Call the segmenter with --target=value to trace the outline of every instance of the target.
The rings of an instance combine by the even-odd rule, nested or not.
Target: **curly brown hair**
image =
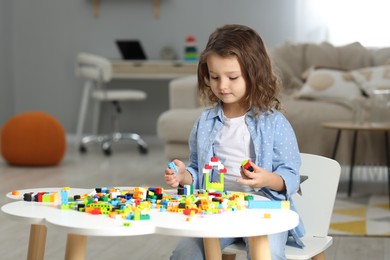
[[[210,77],[207,63],[207,59],[210,54],[216,54],[222,57],[236,57],[240,65],[241,70],[247,86],[246,94],[240,102],[241,105],[248,110],[254,108],[256,113],[275,109],[279,110],[281,106],[278,97],[280,89],[279,80],[273,72],[271,62],[264,44],[258,33],[249,27],[243,25],[233,24],[229,24],[218,28],[210,35],[206,48],[201,54],[199,58],[198,71],[198,92],[201,100],[207,104],[214,105],[219,101],[218,97],[214,95],[211,89],[209,81]]]

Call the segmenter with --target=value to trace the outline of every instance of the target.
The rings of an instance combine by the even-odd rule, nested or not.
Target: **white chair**
[[[112,65],[110,61],[102,57],[87,53],[81,53],[77,55],[76,70],[76,75],[85,80],[83,93],[78,121],[76,137],[80,152],[87,152],[86,145],[90,143],[99,143],[105,155],[111,155],[111,145],[113,142],[128,141],[137,141],[140,153],[145,154],[148,152],[147,145],[141,137],[135,133],[123,133],[119,132],[118,116],[121,111],[118,101],[138,101],[145,100],[147,96],[144,91],[127,89],[121,90],[109,89],[106,84],[112,80]],[[100,115],[100,102],[111,102],[113,111],[112,118],[113,134],[97,135]],[[95,101],[94,107],[92,131],[92,135],[82,136],[86,118],[86,115],[90,99]]]
[[[306,246],[302,249],[290,246],[286,246],[286,255],[287,259],[314,259],[316,260],[325,259],[325,250],[332,245],[333,239],[328,233],[339,181],[340,177],[340,166],[337,161],[324,157],[316,155],[301,153],[302,164],[300,171],[300,176],[308,176],[308,179],[301,183],[301,189],[302,195],[296,194],[292,197],[298,212],[302,218],[306,231],[306,235],[301,239]],[[228,247],[223,250],[223,259],[234,259],[236,253],[241,253],[246,250],[243,244],[235,244]]]

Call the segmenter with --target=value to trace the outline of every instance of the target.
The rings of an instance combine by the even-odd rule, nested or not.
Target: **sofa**
[[[283,107],[282,111],[290,122],[295,132],[301,152],[310,153],[331,157],[337,132],[331,129],[324,128],[321,124],[326,121],[343,121],[372,120],[373,110],[372,101],[374,96],[372,90],[378,86],[385,89],[390,87],[390,48],[366,48],[357,42],[342,46],[335,46],[327,42],[319,43],[295,43],[287,42],[269,51],[275,72],[281,80],[282,87],[280,99]],[[192,75],[171,80],[169,84],[169,109],[159,116],[157,124],[157,136],[165,142],[165,157],[170,160],[177,158],[184,160],[189,159],[188,138],[193,125],[203,109],[197,97],[197,75]],[[378,165],[385,165],[386,159],[383,147],[384,135],[379,132],[361,132],[358,137],[356,161],[361,164]],[[349,164],[351,155],[352,133],[347,131],[342,133],[336,158],[341,164]],[[379,117],[390,121],[390,108],[380,110],[386,114]],[[387,69],[388,79],[381,77]]]

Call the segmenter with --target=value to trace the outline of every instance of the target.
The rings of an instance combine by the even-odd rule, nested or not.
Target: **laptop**
[[[146,60],[147,58],[140,42],[141,41],[135,40],[116,40],[116,44],[123,59],[126,60]]]

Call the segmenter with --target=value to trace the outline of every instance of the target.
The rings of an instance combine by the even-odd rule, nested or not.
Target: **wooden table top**
[[[390,122],[388,123],[375,123],[369,122],[357,123],[350,121],[330,121],[326,122],[323,122],[321,125],[326,128],[342,130],[359,130],[378,131],[390,131]]]
[[[113,76],[114,79],[170,79],[190,75],[196,75],[197,71],[197,63],[192,63],[181,61],[165,61],[161,60],[135,61],[111,60],[112,64]]]

